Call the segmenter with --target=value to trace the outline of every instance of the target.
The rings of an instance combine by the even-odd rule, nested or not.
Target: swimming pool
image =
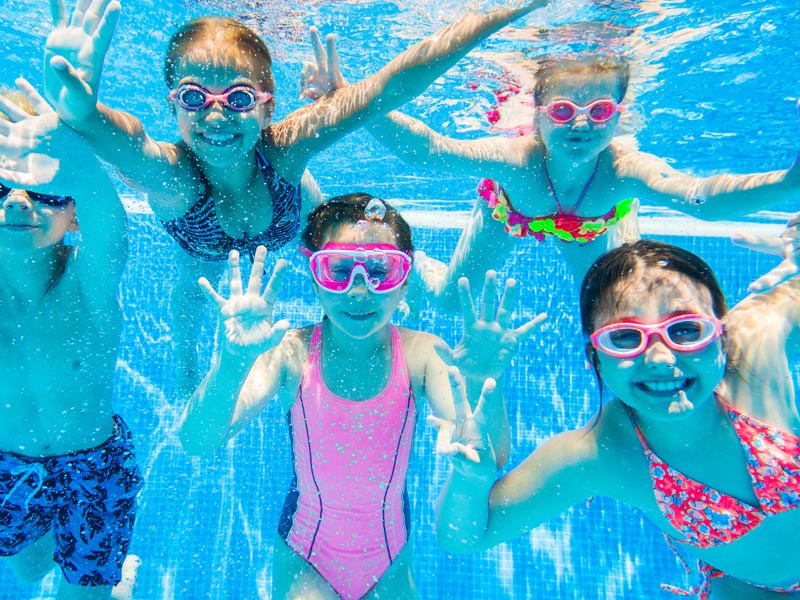
[[[290,475],[284,419],[274,405],[227,447],[210,457],[190,458],[180,448],[174,433],[186,399],[176,395],[171,364],[171,336],[166,301],[175,270],[175,248],[135,197],[127,197],[133,241],[121,297],[126,318],[118,364],[118,409],[131,424],[146,477],[132,551],[142,557],[137,599],[254,599],[269,597],[272,539]],[[651,61],[661,62],[660,73],[640,80],[637,99],[646,121],[638,136],[642,148],[673,159],[676,167],[693,172],[768,170],[788,166],[798,146],[795,104],[800,70],[790,35],[800,24],[798,11],[781,2],[617,2],[559,3],[546,17],[559,25],[535,46],[618,42],[643,33]],[[657,532],[635,512],[598,497],[590,507],[579,506],[523,538],[481,555],[452,557],[437,549],[433,539],[432,504],[448,466],[432,452],[430,435],[421,418],[409,481],[417,579],[422,598],[670,598],[657,589],[661,581],[683,585],[686,577]],[[201,1],[189,2],[137,0],[126,4],[101,94],[109,103],[139,115],[158,140],[177,137],[158,69],[170,30],[188,18],[205,13],[242,14],[270,40],[276,59],[278,118],[297,105],[298,52],[309,56],[304,34],[311,22],[338,34],[344,72],[352,80],[372,71],[389,57],[463,8],[460,2],[414,0],[410,3],[368,2]],[[551,319],[521,350],[506,385],[514,438],[512,466],[552,433],[583,423],[597,407],[598,393],[591,374],[583,364],[574,286],[555,245],[547,244],[517,255],[505,273],[521,281],[520,304],[525,315],[547,310]],[[474,198],[475,181],[443,177],[440,173],[411,171],[362,134],[355,134],[310,165],[326,197],[360,188],[400,203],[415,224],[415,244],[442,259],[455,247],[462,215]],[[747,283],[774,263],[771,259],[732,247],[722,235],[737,226],[713,227],[659,213],[643,220],[643,233],[680,244],[706,258],[719,275],[731,304],[743,296]],[[409,109],[449,134],[478,135],[491,100],[489,79],[496,67],[474,59],[465,62]],[[21,73],[36,82],[48,10],[43,0],[28,3],[12,0],[1,17],[5,51],[0,82],[9,83]],[[296,259],[277,312],[299,327],[319,318],[319,311]],[[0,567],[0,598],[52,597],[52,582],[33,588],[18,585],[5,567]],[[458,321],[425,311],[416,325],[454,342]],[[685,39],[662,58],[654,41]],[[781,214],[759,215],[766,228],[780,229]],[[446,210],[448,229],[432,229],[431,209],[439,220]],[[211,353],[211,321],[200,345],[207,356]],[[513,49],[513,42],[495,41],[482,48]],[[350,157],[346,170],[338,162],[343,155]],[[578,21],[592,21],[592,26],[569,25]],[[481,82],[476,91],[467,84]]]

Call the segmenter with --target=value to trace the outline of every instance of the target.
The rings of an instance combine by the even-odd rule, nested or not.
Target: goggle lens
[[[57,195],[51,195],[25,190],[25,192],[30,200],[41,204],[57,208],[61,208],[73,201],[73,198],[69,196]],[[12,189],[0,183],[0,199],[2,199],[9,195]]]
[[[252,91],[245,89],[236,89],[228,92],[226,104],[230,107],[236,110],[244,111],[252,109],[257,102],[256,96]]]
[[[646,348],[652,335],[657,333],[667,346],[678,352],[687,352],[696,351],[706,347],[723,332],[721,321],[713,317],[702,315],[682,315],[651,325],[623,322],[610,324],[595,331],[591,337],[592,345],[600,351],[618,358],[632,357],[641,354]]]
[[[552,102],[548,108],[548,116],[554,121],[560,123],[565,123],[571,121],[575,116],[576,112],[573,104],[568,102]]]
[[[596,122],[604,122],[610,119],[615,114],[616,110],[615,103],[608,101],[597,101],[589,105],[589,113],[588,115],[590,119]]]
[[[187,86],[183,86],[178,90],[177,97],[178,103],[184,108],[191,110],[198,110],[204,108],[206,105],[207,96],[201,89]]]

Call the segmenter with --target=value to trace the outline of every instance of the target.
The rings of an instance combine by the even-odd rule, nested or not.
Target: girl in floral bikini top
[[[605,253],[589,270],[581,289],[581,313],[588,357],[602,383],[615,395],[585,427],[556,435],[536,449],[522,464],[496,481],[489,438],[480,430],[488,415],[465,408],[467,427],[473,426],[472,435],[449,440],[479,450],[478,464],[459,455],[439,502],[437,527],[440,544],[453,553],[484,549],[513,538],[591,496],[604,495],[641,509],[669,538],[696,555],[701,582],[687,590],[664,584],[664,590],[701,599],[730,600],[800,592],[800,436],[800,427],[788,359],[797,350],[800,321],[800,279],[795,277],[760,295],[747,297],[727,314],[724,296],[708,265],[688,251],[660,242],[642,240]],[[786,255],[794,260],[799,212],[785,236]]]
[[[705,220],[725,219],[796,199],[800,183],[800,160],[787,170],[744,175],[689,176],[675,169],[663,158],[636,150],[615,136],[628,87],[629,66],[617,58],[588,54],[537,59],[533,103],[536,109],[531,125],[519,138],[496,135],[475,139],[456,139],[443,136],[416,119],[396,112],[367,126],[371,134],[408,164],[466,177],[483,176],[477,192],[488,205],[478,201],[448,265],[417,252],[415,264],[429,298],[440,310],[458,311],[457,282],[462,275],[478,287],[486,270],[501,268],[522,237],[544,241],[549,235],[574,245],[563,253],[578,283],[594,260],[613,245],[637,239],[635,197],[648,204],[668,207]],[[339,60],[321,53],[316,64],[306,66],[301,84],[305,97],[316,98],[329,89],[346,85],[339,72],[327,70]],[[599,239],[615,225],[621,228],[613,238]],[[508,235],[504,236],[494,221],[499,221]],[[620,221],[629,214],[624,227]]]

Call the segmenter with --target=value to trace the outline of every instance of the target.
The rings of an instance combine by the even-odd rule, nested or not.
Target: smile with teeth
[[[636,382],[635,385],[641,389],[647,392],[659,394],[673,394],[686,389],[693,382],[693,378],[676,378],[678,379],[644,381]]]
[[[201,138],[211,145],[220,146],[225,146],[234,142],[237,138],[239,134],[225,133],[216,133],[207,131],[199,134]]]

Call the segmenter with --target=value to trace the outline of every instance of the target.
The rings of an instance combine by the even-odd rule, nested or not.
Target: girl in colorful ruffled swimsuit
[[[513,538],[588,497],[604,495],[639,508],[667,535],[674,549],[688,550],[697,557],[700,582],[687,590],[664,584],[665,591],[717,600],[764,599],[800,591],[800,426],[788,358],[797,351],[800,322],[800,277],[787,280],[763,294],[748,296],[727,314],[724,297],[709,267],[698,256],[664,243],[642,240],[608,252],[589,269],[581,290],[581,311],[587,356],[601,383],[615,395],[585,427],[557,435],[540,446],[519,466],[498,480],[487,449],[478,463],[453,455],[454,467],[439,502],[439,541],[453,553],[482,549]],[[791,261],[797,249],[797,217],[786,235]],[[481,429],[480,420],[469,414],[465,427]]]
[[[610,248],[638,238],[637,202],[664,206],[707,220],[725,219],[796,199],[800,188],[800,164],[784,170],[748,175],[689,176],[678,171],[661,158],[632,148],[633,144],[615,136],[616,127],[625,104],[629,75],[627,63],[591,56],[542,60],[537,71],[533,100],[536,109],[530,133],[514,138],[498,136],[461,140],[440,135],[421,122],[396,111],[368,126],[370,133],[409,165],[440,170],[465,177],[483,176],[478,186],[479,199],[448,266],[418,254],[414,268],[421,276],[430,299],[441,309],[457,309],[456,281],[463,275],[478,284],[485,269],[502,267],[517,245],[531,238],[543,242],[550,236],[566,243],[559,246],[578,284],[593,261]],[[330,87],[346,85],[340,74],[328,72],[329,61],[307,66],[302,83],[307,97],[314,97]]]
[[[231,298],[223,299],[206,282],[203,287],[219,307],[225,330],[218,359],[188,405],[180,435],[187,452],[198,453],[217,448],[249,422],[273,397],[281,401],[289,422],[294,474],[275,540],[273,598],[415,598],[409,537],[410,519],[406,475],[417,416],[427,398],[433,414],[451,419],[455,416],[446,366],[433,347],[437,343],[446,357],[449,353],[437,336],[394,326],[389,321],[405,292],[413,250],[409,225],[391,207],[365,193],[331,199],[313,211],[301,240],[325,317],[322,323],[286,332],[286,321],[273,322],[272,311],[279,283],[273,278],[262,296],[260,287],[265,249],[258,250],[247,291],[243,296],[236,254],[231,256]],[[476,318],[464,287],[465,333],[456,363],[466,378],[470,397],[477,400],[485,377],[500,377],[520,338],[535,325],[536,319],[515,330],[500,322]],[[488,427],[498,446],[497,461],[502,464],[508,451],[508,422],[499,393],[489,402],[497,409]],[[504,295],[497,316],[507,320],[511,295]],[[493,274],[486,289],[494,304]]]

